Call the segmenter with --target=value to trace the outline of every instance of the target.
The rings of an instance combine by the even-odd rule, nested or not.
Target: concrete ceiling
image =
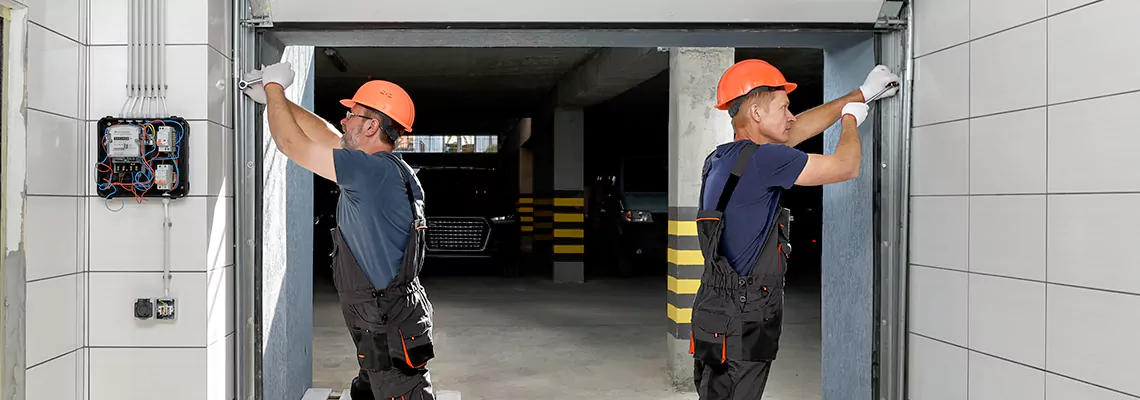
[[[326,55],[323,48],[317,48],[315,56],[316,98],[319,113],[323,107],[337,106],[336,100],[351,97],[358,86],[369,79],[383,79],[395,82],[409,92],[417,106],[417,129],[422,121],[433,125],[442,120],[463,123],[477,117],[507,118],[531,115],[539,108],[548,106],[557,84],[603,49],[577,48],[371,48],[353,47],[334,49],[346,66],[344,71],[339,70],[331,57]],[[821,83],[823,58],[821,51],[806,49],[738,49],[737,58],[762,58],[782,69],[789,80],[808,86]],[[668,88],[668,74],[645,73],[645,65],[640,72],[645,78],[658,76],[634,87],[629,95],[617,95],[610,101],[603,102],[605,108],[619,107],[628,102],[658,104],[667,104]],[[667,56],[660,60],[662,72],[667,68]]]

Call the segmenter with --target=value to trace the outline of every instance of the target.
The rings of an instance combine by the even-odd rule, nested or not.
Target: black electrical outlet
[[[151,299],[145,298],[140,298],[136,300],[134,309],[135,317],[139,319],[148,319],[152,317],[154,309]]]

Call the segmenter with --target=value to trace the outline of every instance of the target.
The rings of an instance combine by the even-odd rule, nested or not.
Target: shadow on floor
[[[436,389],[460,391],[464,400],[516,398],[562,400],[589,398],[656,399],[697,399],[695,393],[672,392],[666,374],[666,281],[664,277],[592,281],[584,284],[560,284],[542,280],[470,277],[458,278],[425,277],[423,281],[435,310],[435,335],[437,358],[429,364]],[[820,300],[818,289],[789,288],[780,357],[774,365],[765,399],[812,400],[820,398]],[[330,281],[317,279],[314,295],[314,357],[313,386],[342,390],[356,373],[354,352]]]

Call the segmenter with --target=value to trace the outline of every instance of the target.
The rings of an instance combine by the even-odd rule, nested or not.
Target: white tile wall
[[[968,121],[970,138],[968,151],[969,167],[970,194],[1046,193],[1047,119],[1046,107],[1039,108],[972,119]],[[923,180],[938,180],[938,176]],[[921,155],[915,152],[916,157]]]
[[[1070,400],[1074,399],[1085,400],[1135,400],[1135,397],[1126,395],[1119,392],[1108,390],[1104,388],[1050,373],[1046,378],[1046,400]]]
[[[911,166],[913,175],[923,179],[912,179],[911,190],[913,195],[939,195],[956,194],[963,195],[969,193],[970,167],[970,128],[969,121],[958,121],[915,128],[912,133],[912,148],[913,154]]]
[[[79,22],[80,0],[24,0],[24,4],[29,7],[29,19],[33,22],[72,40],[79,41]]]
[[[971,35],[970,39],[974,39],[1045,17],[1047,13],[1047,0],[970,0],[970,20],[969,24]]]
[[[971,116],[980,116],[1046,105],[1046,85],[1047,80],[1046,67],[1047,62],[1046,53],[1046,21],[1042,20],[970,42],[970,104]]]
[[[207,377],[214,372],[208,369],[208,348],[91,348],[90,353],[90,400],[154,400],[157,393],[165,400],[215,400],[207,396]],[[169,377],[169,379],[140,379],[140,372],[153,371],[163,373],[159,377]]]
[[[1140,135],[1136,134],[1136,125],[1132,117],[1140,107],[1140,92],[1050,106],[1048,110],[1049,141],[1048,156],[1049,193],[1140,191],[1140,158],[1134,156],[1130,149],[1140,145]],[[1135,74],[1140,75],[1139,68]]]
[[[73,40],[50,31],[36,24],[28,24],[28,71],[40,71],[26,75],[26,86],[28,94],[28,108],[52,113],[68,117],[77,117],[79,101],[79,78],[80,74],[79,49],[81,45]]]
[[[1132,0],[1106,0],[1049,18],[1048,36],[1049,50],[1049,81],[1048,86],[1050,103],[1064,102],[1122,92],[1140,90],[1140,52],[1125,50],[1130,42],[1115,39],[1133,38],[1140,37],[1140,25],[1135,22],[1140,19],[1140,2]]]
[[[1140,163],[1129,151],[1140,146],[1133,116],[1140,106],[1140,51],[1130,51],[1128,38],[1140,36],[1140,2],[1133,0],[928,0],[916,4],[916,53],[911,164],[910,263],[940,268],[911,267],[909,315],[911,338],[909,383],[911,399],[967,398],[976,399],[1118,400],[1139,398],[1140,342],[1135,339],[1140,326],[1140,251],[1134,240],[1140,236]],[[957,323],[965,319],[966,341],[955,339]],[[963,298],[969,303],[965,310],[957,308]],[[964,142],[952,135],[967,132]]]
[[[947,1],[941,0],[922,2],[916,5],[915,26],[915,53],[920,56],[968,41],[970,33],[970,1],[958,0]]]
[[[909,321],[910,331],[915,333],[961,346],[966,346],[968,338],[968,312],[970,305],[966,289],[970,282],[967,273],[920,266],[911,266],[909,279],[912,290],[908,297],[911,316]]]
[[[1056,285],[1048,285],[1047,342],[1047,370],[1066,376],[1140,396],[1140,380],[1136,380],[1136,371],[1140,371],[1140,341],[1136,341],[1136,332],[1140,332],[1140,296],[1115,293]]]
[[[78,272],[80,244],[78,242],[79,217],[78,210],[81,198],[74,197],[28,196],[26,202],[25,226],[26,266],[26,278],[31,281],[71,274]]]
[[[969,278],[969,347],[975,350],[1038,368],[1045,368],[1045,283],[1035,282],[999,277],[971,274]]]
[[[919,126],[969,117],[970,84],[969,65],[969,45],[961,45],[917,59],[915,63],[913,115],[914,113],[914,125]]]
[[[81,152],[80,123],[77,119],[33,110],[27,111],[27,193],[33,195],[68,195],[73,196],[82,193],[81,180],[92,181],[91,174],[80,175],[80,156],[86,152]]]
[[[124,207],[117,198],[111,202],[111,209],[124,208],[116,213],[108,209],[102,198],[90,201],[89,210],[93,232],[99,229],[113,229],[119,233],[118,240],[134,243],[137,247],[134,251],[126,252],[116,246],[92,246],[90,250],[90,270],[95,271],[163,271],[163,229],[164,211],[160,199],[150,199],[141,205],[128,198]],[[206,249],[206,225],[204,221],[207,199],[203,197],[187,197],[170,202],[171,269],[175,271],[204,271],[208,269]]]
[[[90,313],[89,330],[91,346],[127,346],[136,347],[193,346],[205,348],[209,344],[207,331],[208,321],[211,312],[218,313],[222,311],[211,311],[209,307],[223,307],[226,303],[225,299],[212,296],[207,281],[207,274],[203,272],[172,273],[170,296],[176,299],[176,321],[160,321],[155,319],[139,320],[133,317],[133,305],[137,297],[155,298],[164,296],[162,273],[133,273],[91,272],[90,277]]]
[[[1000,275],[1040,281],[1045,281],[1046,251],[1046,198],[1043,194],[1032,196],[972,196],[969,200],[969,267],[972,272]]]
[[[49,400],[72,399],[82,399],[82,387],[79,378],[82,368],[79,357],[77,353],[70,353],[41,364],[35,365],[28,369],[25,376],[26,387],[25,400]]]
[[[1043,370],[1035,369],[980,353],[971,351],[969,357],[969,400],[1045,400],[1045,374]]]
[[[82,320],[78,313],[82,308],[82,301],[77,297],[79,293],[77,275],[66,276],[28,283],[26,289],[26,330],[37,334],[26,336],[26,357],[27,365],[35,365],[74,351],[82,346]]]
[[[968,350],[913,334],[909,337],[908,360],[908,377],[910,381],[908,397],[911,400],[967,400],[968,391]]]
[[[937,196],[933,197],[914,197],[911,202],[910,263],[960,270],[966,271],[968,267],[968,248],[969,198],[965,196]]]
[[[178,299],[178,320],[164,323],[133,319],[134,298],[162,296],[162,205],[155,200],[142,204],[114,201],[110,207],[126,206],[121,212],[111,213],[102,199],[94,196],[93,169],[95,122],[104,116],[119,115],[126,98],[127,0],[28,0],[30,15],[28,46],[28,198],[26,215],[27,283],[27,399],[34,400],[152,399],[159,392],[164,399],[233,399],[233,317],[232,192],[232,150],[226,142],[233,137],[227,90],[230,61],[223,55],[230,50],[229,2],[225,0],[166,1],[168,16],[181,24],[166,24],[167,47],[168,113],[192,120],[191,158],[192,196],[172,203],[173,269],[172,295]],[[159,371],[158,379],[139,379],[140,373]]]
[[[1068,11],[1080,6],[1099,1],[1102,0],[1048,0],[1048,11],[1050,16],[1063,12]]]
[[[1048,201],[1048,266],[1048,281],[1050,282],[1121,291],[1140,294],[1140,268],[1135,267],[1140,259],[1140,249],[1135,240],[1140,237],[1140,194],[1102,194],[1098,195],[1050,195]]]

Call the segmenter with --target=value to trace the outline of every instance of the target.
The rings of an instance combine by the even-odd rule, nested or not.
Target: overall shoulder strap
[[[753,155],[759,146],[752,142],[748,142],[737,156],[732,169],[731,174],[728,178],[722,191],[716,210],[722,213],[724,212],[741,176],[746,169]]]
[[[396,156],[385,155],[384,157],[393,163],[400,172],[406,190],[408,201],[412,211],[413,219],[418,217],[416,210],[413,189],[410,183],[411,178],[409,177],[408,173],[404,167],[404,163],[401,161],[397,161]]]

